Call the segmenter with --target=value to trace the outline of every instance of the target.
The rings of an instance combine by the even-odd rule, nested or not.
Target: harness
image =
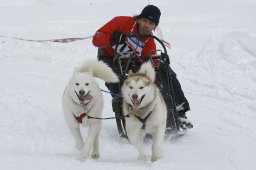
[[[73,114],[78,123],[82,123],[82,119],[88,114],[86,112],[82,113],[79,117],[75,116],[74,112]]]
[[[84,106],[85,113],[84,111],[81,115],[80,113],[80,116],[77,116],[73,113],[74,118],[76,119],[78,123],[82,123],[82,119],[87,116],[87,119],[93,119],[104,120],[111,119],[115,119],[119,118],[117,119],[122,119],[126,117],[130,117],[129,116],[128,114],[123,116],[123,115],[112,117],[105,117],[107,118],[97,117],[91,116],[87,113],[89,113],[90,109],[89,110],[89,111],[86,109],[86,107],[88,103],[87,104],[83,104],[81,103],[79,104]],[[78,95],[77,97],[79,98]]]
[[[73,112],[73,115],[77,121],[78,123],[82,123],[82,119],[87,116],[88,120],[89,118],[90,117],[88,113],[90,112],[91,108],[87,109],[87,104],[89,103],[85,104],[80,103],[80,105],[83,105],[83,107],[85,111],[85,113],[84,111],[81,115],[80,113],[80,116],[76,116]],[[78,95],[77,97],[79,97]]]
[[[141,129],[145,129],[147,119],[148,119],[152,112],[153,111],[149,112],[149,114],[143,119],[140,117],[136,115],[135,116],[142,124],[142,125]]]
[[[153,103],[151,102],[146,106],[145,107],[138,109],[140,110],[136,110],[129,104],[128,103],[129,113],[126,115],[130,115],[133,114],[142,124],[142,125],[141,129],[145,129],[146,127],[146,122],[150,116],[152,114],[153,110],[149,111],[149,113],[144,117],[146,118],[142,118],[134,113],[139,112],[143,112],[143,109],[147,109],[148,107],[149,106]]]

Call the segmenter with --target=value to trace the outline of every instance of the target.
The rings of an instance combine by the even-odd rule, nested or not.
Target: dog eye
[[[140,87],[139,88],[139,89],[143,89],[145,87],[142,86]]]
[[[130,85],[130,89],[133,89],[132,85],[131,87]]]
[[[76,86],[79,86],[79,83],[75,83]]]
[[[90,84],[88,83],[84,84],[87,86]]]

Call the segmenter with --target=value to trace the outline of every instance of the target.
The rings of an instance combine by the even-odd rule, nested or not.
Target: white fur
[[[102,61],[98,61],[93,59],[90,59],[83,63],[81,66],[76,68],[76,71],[79,72],[90,72],[90,70],[94,70],[92,72],[94,77],[96,77],[106,81],[107,82],[118,82],[119,80],[118,78],[112,70],[107,64]]]
[[[122,93],[124,98],[123,107],[123,114],[125,115],[129,114],[130,116],[125,118],[126,122],[126,129],[128,137],[131,143],[135,145],[138,150],[139,154],[139,159],[145,161],[149,159],[149,157],[145,149],[144,142],[144,138],[147,133],[151,134],[153,139],[152,153],[151,157],[151,161],[155,161],[163,157],[163,143],[165,131],[167,114],[167,108],[163,98],[158,88],[154,83],[156,74],[154,69],[150,63],[144,63],[138,73],[142,73],[144,74],[133,73],[129,73],[128,77],[125,81],[122,87]],[[143,125],[135,115],[139,116],[141,118],[145,118],[151,111],[151,113],[147,120],[145,125],[145,129],[142,129],[142,125]],[[140,105],[136,106],[132,101],[133,99],[133,95],[137,95],[138,99],[142,99]]]
[[[141,73],[145,73],[148,78],[153,82],[155,82],[156,73],[155,72],[154,68],[152,66],[151,62],[145,62],[147,63],[142,64],[139,71]]]
[[[90,153],[93,159],[99,158],[99,134],[101,125],[101,121],[96,119],[89,119],[86,115],[82,120],[81,125],[89,127],[88,133],[85,142],[82,137],[80,129],[80,125],[74,116],[78,117],[85,112],[91,116],[96,117],[101,117],[102,113],[103,105],[103,99],[101,91],[94,76],[103,80],[107,82],[118,82],[118,78],[114,72],[104,63],[100,61],[94,60],[89,60],[78,68],[76,68],[63,94],[62,100],[64,116],[67,124],[75,140],[77,149],[82,151],[82,155],[85,160],[89,157]],[[86,100],[82,104],[77,95],[81,89],[87,94],[88,92],[91,97],[91,100]]]

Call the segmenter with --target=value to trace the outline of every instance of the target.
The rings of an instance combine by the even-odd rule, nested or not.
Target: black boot
[[[182,104],[177,106],[176,108],[178,115],[179,126],[183,129],[189,129],[193,128],[193,125],[191,121],[187,119],[186,115],[186,111],[190,110],[189,109],[188,110],[189,104],[187,108],[186,105],[187,107],[186,103],[182,103]]]

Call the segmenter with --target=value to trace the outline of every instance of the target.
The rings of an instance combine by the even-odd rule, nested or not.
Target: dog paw
[[[89,155],[87,153],[83,153],[82,151],[82,157],[83,161],[86,161],[88,159]]]
[[[84,145],[83,149],[82,150],[82,156],[84,160],[87,160],[89,158],[90,154],[90,152],[89,148],[88,148]]]
[[[154,153],[151,157],[151,162],[154,162],[159,160],[164,156],[160,155],[154,155]]]
[[[100,158],[100,154],[98,153],[94,153],[90,156],[94,159],[99,159]]]
[[[140,154],[139,156],[139,160],[146,161],[150,158],[149,157],[147,154]]]
[[[152,156],[151,158],[151,162],[154,162],[160,159],[159,157]]]

